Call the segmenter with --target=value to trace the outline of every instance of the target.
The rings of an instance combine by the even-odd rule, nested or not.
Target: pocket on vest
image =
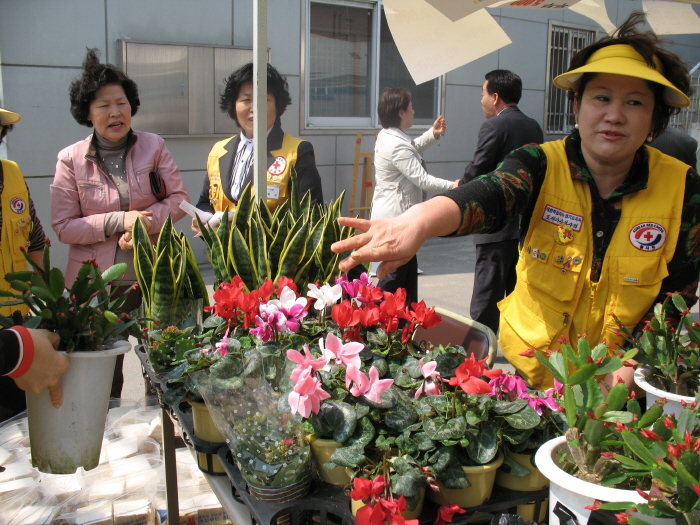
[[[526,283],[531,287],[561,302],[567,302],[572,300],[577,289],[579,278],[586,265],[590,266],[590,261],[585,260],[585,253],[584,248],[574,243],[566,244],[559,244],[554,241],[553,237],[536,231],[525,250],[521,252],[518,271],[518,279]]]
[[[668,276],[668,269],[665,259],[658,257],[641,256],[633,257],[621,256],[616,258],[617,266],[614,270],[614,301],[612,310],[624,325],[630,328],[634,328],[641,318],[653,304],[660,290],[663,279]]]

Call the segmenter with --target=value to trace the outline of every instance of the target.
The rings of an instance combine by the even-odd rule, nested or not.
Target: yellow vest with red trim
[[[9,272],[24,271],[28,270],[28,264],[20,248],[28,249],[30,236],[33,226],[30,215],[29,197],[27,188],[18,165],[14,162],[7,160],[1,160],[4,179],[4,185],[0,199],[2,218],[2,260],[0,260],[0,290],[16,293],[5,280],[4,276]],[[11,315],[13,311],[18,310],[24,314],[28,312],[28,308],[24,305],[0,308],[0,313],[7,316]]]
[[[291,169],[296,164],[298,148],[302,140],[284,132],[281,148],[269,151],[276,159],[266,172],[268,196],[270,188],[278,192],[277,198],[267,198],[268,208],[273,211],[280,205],[286,202],[289,198]],[[209,199],[215,211],[222,211],[228,206],[231,211],[237,206],[229,200],[223,190],[219,165],[219,159],[228,152],[225,147],[233,138],[228,138],[215,144],[208,157],[207,170],[209,181]]]
[[[628,329],[633,330],[652,305],[660,291],[662,281],[668,274],[667,264],[673,258],[681,223],[686,175],[688,166],[649,147],[649,178],[647,188],[623,197],[621,216],[605,255],[599,282],[591,282],[590,276],[593,254],[592,205],[588,183],[571,179],[564,139],[543,144],[542,148],[547,157],[547,171],[517,263],[517,283],[514,292],[498,304],[501,314],[501,329],[499,339],[504,355],[533,387],[543,389],[552,385],[552,377],[537,360],[518,355],[532,347],[540,351],[561,346],[558,341],[563,335],[575,348],[578,335],[587,334],[592,347],[605,340],[611,350],[616,350],[623,343],[611,314],[615,314]],[[559,239],[559,224],[569,225],[572,238],[564,240]]]

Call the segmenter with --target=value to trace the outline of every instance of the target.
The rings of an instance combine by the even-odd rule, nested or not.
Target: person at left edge
[[[253,179],[253,123],[254,113],[253,66],[251,62],[234,71],[226,81],[226,88],[220,98],[220,108],[230,116],[241,129],[241,133],[216,143],[210,152],[207,163],[207,176],[204,180],[197,208],[210,213],[221,212],[228,206],[230,211],[235,209],[241,192]],[[267,205],[272,211],[288,200],[291,188],[290,179],[292,168],[296,171],[300,198],[310,190],[312,202],[323,203],[321,179],[315,163],[313,145],[282,131],[280,118],[291,102],[287,81],[274,67],[267,64],[267,174]],[[199,233],[195,217],[192,222],[192,232]]]
[[[103,270],[117,263],[127,263],[127,268],[116,294],[126,293],[136,280],[131,232],[137,220],[141,219],[154,244],[169,214],[174,223],[184,216],[179,204],[188,198],[180,173],[162,138],[156,134],[136,131],[131,128],[131,117],[136,114],[140,104],[137,85],[121,69],[109,64],[100,64],[96,48],[88,51],[81,76],[72,83],[70,89],[71,113],[79,124],[94,128],[94,133],[59,152],[54,180],[51,186],[51,208],[52,226],[60,241],[70,245],[68,263],[65,276],[66,286],[71,287],[84,260],[94,259]],[[119,399],[123,383],[122,368],[123,356],[118,357],[110,396]],[[140,293],[131,293],[121,311],[130,312],[140,305]],[[160,192],[156,194],[152,181],[160,183]]]
[[[45,242],[45,233],[37,216],[34,204],[29,195],[28,189],[18,165],[13,161],[1,159],[0,164],[0,243],[2,252],[0,258],[0,290],[13,291],[3,277],[10,272],[25,271],[29,268],[22,249],[26,249],[34,262],[42,265],[42,255]],[[0,421],[7,419],[26,409],[25,395],[10,377],[3,375],[0,379]],[[6,135],[21,118],[19,114],[0,108],[0,145]],[[23,314],[29,312],[25,304],[16,306],[0,308],[0,314],[9,316],[17,309]]]

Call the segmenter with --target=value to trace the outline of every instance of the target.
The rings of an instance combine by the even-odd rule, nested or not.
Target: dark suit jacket
[[[543,140],[543,134],[540,126],[537,122],[520,111],[517,106],[509,106],[502,110],[500,114],[484,121],[479,131],[478,144],[471,163],[467,166],[460,185],[470,181],[477,177],[494,171],[507,155],[513,150],[531,143],[541,144]],[[519,220],[514,220],[500,232],[489,234],[477,234],[473,236],[475,244],[483,244],[519,238]]]
[[[297,176],[299,195],[303,197],[307,190],[311,191],[312,202],[322,204],[323,199],[321,179],[315,163],[315,157],[312,144],[306,141],[301,141],[297,151],[297,159],[295,165]],[[240,133],[233,137],[225,147],[228,152],[219,159],[219,166],[224,193],[231,202],[238,203],[230,194],[233,164],[240,140]],[[267,143],[268,150],[267,157],[267,164],[268,168],[276,159],[270,152],[281,147],[284,134],[282,128],[276,125],[269,131]],[[212,213],[214,210],[209,200],[209,177],[205,176],[202,192],[196,206],[199,209]],[[254,168],[252,164],[244,182],[242,188],[252,181]]]
[[[698,142],[691,136],[679,129],[669,126],[662,133],[648,145],[660,150],[663,153],[671,156],[689,165],[697,172],[697,154]]]

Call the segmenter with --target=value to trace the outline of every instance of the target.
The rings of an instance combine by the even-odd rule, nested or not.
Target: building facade
[[[133,128],[162,134],[180,169],[191,200],[196,201],[204,178],[207,155],[213,143],[236,131],[231,121],[217,109],[224,78],[239,64],[249,60],[253,39],[253,0],[0,0],[0,100],[5,108],[21,113],[23,119],[6,138],[7,156],[20,164],[45,229],[53,241],[54,264],[66,263],[67,249],[58,243],[50,227],[49,193],[57,152],[93,131],[76,124],[69,112],[68,84],[79,75],[86,48],[99,48],[103,61],[124,66],[140,86],[142,106],[133,120]],[[571,130],[566,96],[550,88],[552,76],[566,70],[571,53],[604,34],[595,21],[567,10],[488,9],[513,42],[436,80],[415,87],[399,56],[388,29],[380,0],[268,0],[268,43],[270,62],[288,78],[293,103],[282,117],[283,130],[313,143],[326,200],[346,191],[345,210],[350,196],[357,131],[364,132],[363,151],[371,151],[378,126],[375,103],[383,86],[405,86],[413,89],[416,114],[415,134],[443,113],[448,121],[448,135],[425,154],[429,172],[449,180],[460,178],[476,147],[478,130],[484,118],[480,103],[484,73],[497,68],[514,70],[523,80],[522,110],[542,124],[546,140],[558,139]],[[700,61],[700,34],[672,36],[672,48],[691,68]],[[633,11],[642,9],[642,0],[606,0],[607,13],[614,24],[620,24]],[[195,243],[199,258],[205,260],[202,243]],[[177,228],[190,231],[185,218]]]

